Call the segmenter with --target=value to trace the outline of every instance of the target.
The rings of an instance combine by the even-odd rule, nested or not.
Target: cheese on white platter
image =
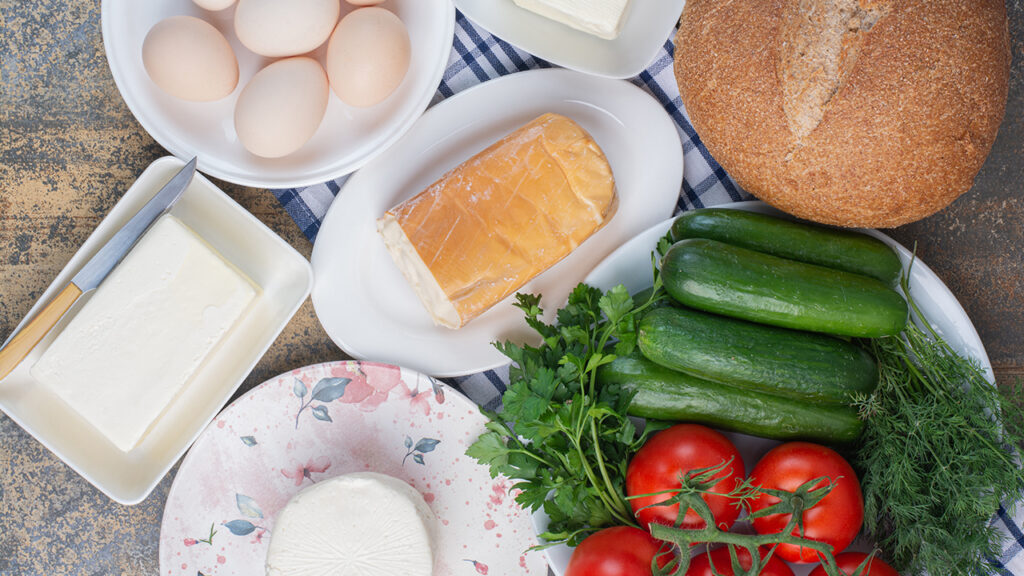
[[[609,40],[617,38],[630,0],[514,0],[516,5],[581,31]]]
[[[178,219],[167,214],[156,221],[53,342],[30,371],[35,379],[53,392],[122,451],[131,451],[179,394],[208,355],[249,308],[259,290]]]
[[[266,576],[431,576],[433,570],[436,518],[419,492],[402,480],[378,473],[366,472],[343,475],[320,482],[301,491],[292,498],[276,519],[269,546],[266,563]]]
[[[451,328],[458,328],[463,323],[457,310],[406,234],[397,218],[392,213],[388,213],[378,221],[378,231],[383,238],[387,249],[415,292],[434,319],[436,324]]]

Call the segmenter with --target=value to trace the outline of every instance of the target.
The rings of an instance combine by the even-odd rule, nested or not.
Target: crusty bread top
[[[424,191],[388,212],[393,216],[458,313],[463,324],[513,292],[536,275],[564,258],[612,217],[617,206],[613,171],[599,146],[587,132],[568,117],[547,113],[530,122],[444,175]]]
[[[742,187],[777,207],[801,217],[834,225],[876,227],[895,226],[932,215],[969,189],[993,143],[1006,107],[1010,54],[1004,0],[689,0],[684,10],[676,43],[675,70],[683,101],[693,125],[710,152]]]

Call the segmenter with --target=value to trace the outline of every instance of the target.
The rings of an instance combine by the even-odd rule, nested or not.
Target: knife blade
[[[153,223],[176,203],[193,178],[197,161],[194,157],[144,205],[81,269],[72,279],[72,283],[84,292],[95,289],[132,248]]]
[[[71,281],[27,324],[9,339],[0,351],[0,381],[13,371],[83,294],[96,289],[132,248],[154,222],[178,201],[194,176],[197,161],[194,157],[158,191],[73,277]]]

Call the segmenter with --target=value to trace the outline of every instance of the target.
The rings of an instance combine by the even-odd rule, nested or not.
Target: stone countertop
[[[107,67],[100,29],[100,2],[0,0],[0,340],[6,337],[113,204],[149,163],[167,153],[142,130],[122,101]],[[1024,375],[1024,348],[1019,341],[1024,320],[1024,108],[1024,6],[1010,0],[1014,61],[1007,115],[992,153],[973,189],[949,209],[922,222],[891,232],[908,247],[916,242],[918,254],[947,282],[977,326],[1002,384]],[[129,508],[110,501],[0,413],[0,576],[58,574],[156,574],[161,513],[174,470],[143,503]],[[308,364],[345,358],[319,325],[307,301],[240,389],[239,394],[273,375]],[[308,257],[312,247],[269,192],[223,184],[229,194]]]
[[[118,93],[105,58],[100,27],[100,1],[49,0],[32,2],[0,0],[0,341],[4,340],[126,189],[152,161],[167,154],[137,123]],[[129,508],[110,501],[4,415],[0,414],[0,575],[113,574],[156,574],[161,514],[174,471],[169,474],[143,503]],[[273,375],[310,364],[346,358],[320,327],[310,302],[306,302],[239,390],[238,395]],[[308,258],[313,247],[269,191],[215,183]]]

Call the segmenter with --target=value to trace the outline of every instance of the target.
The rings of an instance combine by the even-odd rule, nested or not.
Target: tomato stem
[[[664,506],[679,504],[679,516],[675,526],[651,524],[649,528],[653,537],[677,545],[680,550],[688,551],[692,545],[700,543],[725,545],[745,548],[751,555],[751,568],[736,576],[757,576],[764,565],[759,550],[766,545],[772,547],[770,554],[774,554],[774,547],[780,544],[788,544],[816,552],[828,576],[844,576],[835,561],[831,545],[804,537],[803,518],[806,511],[814,507],[835,488],[836,483],[827,477],[815,478],[806,482],[792,492],[753,486],[748,482],[739,485],[730,493],[720,495],[745,504],[759,496],[771,496],[780,502],[748,515],[748,519],[777,514],[790,514],[786,527],[780,533],[751,535],[724,531],[716,527],[714,515],[702,497],[718,480],[717,472],[729,464],[725,462],[720,466],[691,471],[682,479],[675,496],[658,504]],[[699,529],[684,529],[679,527],[689,509],[693,510],[704,520],[705,526]],[[689,554],[683,553],[674,565],[667,566],[668,571],[658,574],[685,575],[690,563]]]

